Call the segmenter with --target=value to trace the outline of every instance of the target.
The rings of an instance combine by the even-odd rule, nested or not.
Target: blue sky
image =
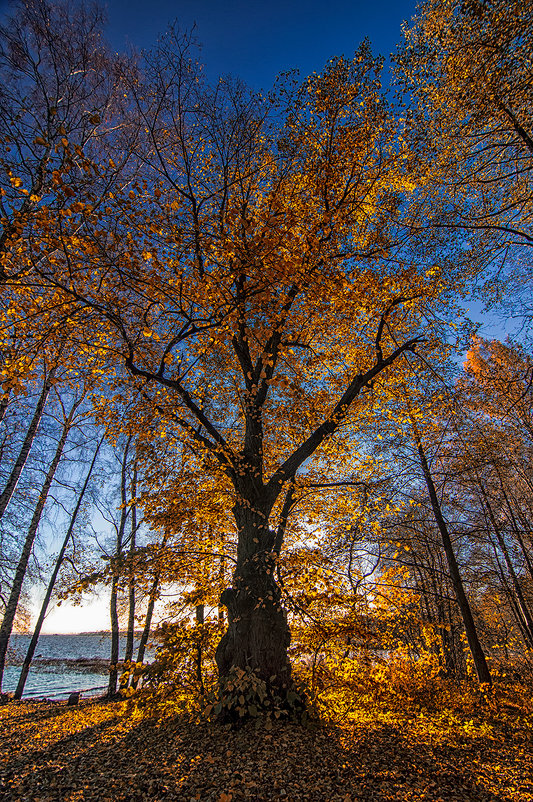
[[[389,0],[333,0],[318,2],[314,0],[248,0],[181,0],[174,2],[164,0],[148,3],[137,0],[110,0],[106,3],[109,22],[108,33],[113,46],[120,51],[128,42],[139,48],[149,47],[174,19],[182,29],[189,30],[196,23],[197,38],[202,45],[202,59],[209,77],[230,74],[238,76],[256,89],[269,89],[279,72],[296,68],[304,75],[321,70],[326,61],[336,55],[350,55],[365,36],[371,40],[374,52],[389,56],[401,38],[401,23],[413,15],[417,3],[407,0],[396,2]]]

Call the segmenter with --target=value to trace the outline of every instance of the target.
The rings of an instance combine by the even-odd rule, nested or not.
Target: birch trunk
[[[31,449],[46,403],[52,385],[56,370],[56,365],[49,372],[45,380],[29,426],[25,437],[19,452],[3,490],[0,494],[0,519],[2,518],[17,486],[18,481]]]
[[[17,567],[13,583],[0,630],[0,691],[2,682],[8,643],[12,630],[26,572],[35,539],[42,515],[57,468],[60,462],[66,441],[71,428],[75,413],[81,401],[77,400],[73,405],[64,423],[60,439],[40,492],[38,501],[31,520]]]
[[[98,444],[87,474],[83,485],[81,489],[73,512],[71,516],[68,528],[54,567],[40,611],[22,668],[17,687],[14,696],[15,699],[21,699],[31,664],[40,635],[41,630],[47,611],[47,610],[66,551],[69,542],[72,535],[78,514],[101,446],[104,438],[102,437]]]

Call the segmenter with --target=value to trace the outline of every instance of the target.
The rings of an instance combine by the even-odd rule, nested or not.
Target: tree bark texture
[[[289,687],[291,679],[291,669],[287,651],[290,641],[290,632],[285,612],[281,604],[281,592],[274,578],[276,555],[273,551],[276,536],[268,527],[268,508],[264,510],[237,503],[234,512],[239,532],[237,562],[233,578],[233,586],[222,593],[221,602],[228,610],[228,627],[216,650],[216,660],[220,679],[226,677],[231,668],[238,667],[244,670],[250,669],[270,686],[283,691]]]

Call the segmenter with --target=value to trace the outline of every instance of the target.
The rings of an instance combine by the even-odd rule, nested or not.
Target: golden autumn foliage
[[[322,72],[269,98],[254,96],[236,82],[222,82],[214,88],[203,85],[189,40],[171,31],[151,58],[142,80],[125,71],[123,77],[137,112],[150,124],[137,132],[146,154],[141,177],[115,182],[104,207],[70,206],[58,241],[54,228],[45,224],[43,237],[54,254],[37,273],[51,291],[60,293],[79,329],[78,345],[97,374],[103,373],[108,388],[98,403],[111,429],[113,416],[122,417],[125,396],[134,394],[137,417],[128,423],[130,434],[164,444],[154,454],[188,451],[195,467],[208,475],[196,501],[205,520],[204,536],[219,538],[221,525],[237,541],[233,582],[223,595],[237,655],[225,636],[216,657],[222,674],[232,666],[254,665],[265,680],[274,675],[287,685],[290,671],[285,652],[289,637],[274,572],[298,482],[339,473],[354,441],[348,426],[364,415],[364,393],[371,389],[384,400],[399,371],[409,372],[401,357],[422,345],[425,334],[433,341],[435,316],[465,279],[464,261],[440,263],[441,245],[411,237],[410,199],[415,189],[409,154],[400,146],[392,113],[379,89],[380,63],[363,44],[352,59],[333,58]],[[175,527],[171,500],[181,480],[178,472],[171,487],[147,502],[147,514],[161,526]],[[247,653],[254,642],[262,658]],[[211,501],[199,503],[210,487]],[[350,458],[362,466],[365,456]]]
[[[59,102],[43,124],[47,92],[36,103],[37,130],[22,116],[28,162],[10,156],[19,118],[12,113],[11,134],[0,133],[6,188],[1,199],[0,277],[6,288],[0,311],[1,403],[14,403],[53,366],[68,392],[87,391],[92,417],[105,433],[117,476],[101,474],[116,492],[109,519],[117,531],[113,545],[76,564],[58,596],[76,598],[99,583],[110,587],[113,641],[108,702],[84,702],[78,709],[13,703],[0,708],[6,763],[0,790],[16,799],[287,800],[532,800],[529,695],[533,661],[533,593],[531,475],[531,359],[526,346],[474,338],[461,373],[456,358],[463,334],[455,306],[502,252],[530,239],[529,126],[530,15],[519,3],[428,0],[410,29],[396,63],[417,106],[397,111],[381,88],[382,63],[364,42],[351,58],[337,57],[303,81],[284,77],[266,97],[229,78],[211,85],[204,79],[192,37],[172,28],[141,61],[112,60],[99,43],[99,14],[87,17],[78,38],[80,64],[58,59],[58,74],[72,99],[69,115]],[[123,601],[132,638],[136,614],[148,638],[155,603],[164,620],[155,632],[156,657],[150,665],[130,654],[117,685],[119,602]],[[37,36],[41,11],[67,34],[73,27],[68,9],[30,0],[25,24]],[[87,69],[87,47],[97,48],[101,74]]]
[[[527,689],[509,686],[487,701],[478,693],[441,684],[431,697],[413,699],[403,693],[399,682],[393,695],[387,683],[377,676],[375,684],[347,685],[346,706],[340,716],[335,712],[327,725],[303,727],[284,722],[253,723],[233,731],[172,713],[158,721],[127,711],[127,703],[86,702],[76,709],[57,705],[22,703],[0,709],[2,732],[2,790],[14,801],[54,794],[65,800],[128,799],[211,799],[217,802],[243,802],[247,800],[308,800],[312,802],[355,802],[359,799],[392,800],[445,800],[527,802],[533,798],[530,776],[531,762],[531,716],[525,712]],[[379,687],[387,694],[380,698]]]
[[[487,234],[496,254],[503,255],[509,244],[530,245],[532,201],[531,182],[531,161],[533,150],[531,131],[531,64],[533,20],[530,7],[519,0],[467,0],[428,0],[420,8],[411,25],[405,28],[405,39],[398,51],[396,59],[398,77],[411,94],[414,101],[412,136],[420,142],[439,178],[436,183],[445,198],[440,222],[445,229],[460,224],[467,236]],[[519,249],[514,257],[520,259]]]

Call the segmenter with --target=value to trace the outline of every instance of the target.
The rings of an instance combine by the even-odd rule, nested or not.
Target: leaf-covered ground
[[[383,709],[361,711],[346,724],[302,726],[274,721],[270,728],[252,723],[237,730],[184,717],[165,717],[160,722],[131,711],[125,702],[86,701],[76,708],[59,704],[12,702],[0,707],[0,800],[77,802],[83,800],[122,802],[161,800],[232,802],[272,800],[322,802],[354,802],[358,800],[441,800],[533,802],[532,717],[527,711],[495,706],[472,717],[460,710],[431,713],[405,709],[400,712]]]

